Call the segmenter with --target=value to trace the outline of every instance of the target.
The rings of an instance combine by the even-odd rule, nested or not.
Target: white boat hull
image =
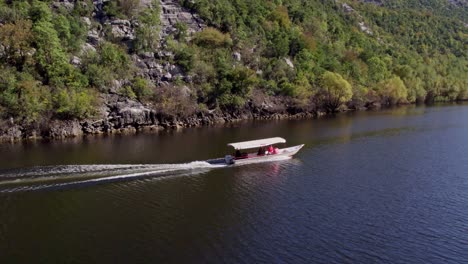
[[[305,144],[295,146],[281,149],[279,149],[277,154],[258,155],[255,153],[249,153],[246,157],[240,158],[234,158],[233,156],[229,155],[224,158],[209,160],[206,162],[213,164],[240,165],[245,164],[262,162],[266,162],[284,159],[288,157],[291,157],[297,153]]]

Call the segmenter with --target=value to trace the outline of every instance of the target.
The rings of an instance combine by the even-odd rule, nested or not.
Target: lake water
[[[352,113],[312,120],[242,122],[218,127],[186,129],[178,131],[130,136],[99,137],[59,142],[0,145],[0,263],[468,263],[468,105],[450,105],[427,107],[407,107],[378,111]],[[281,135],[289,141],[286,145],[307,144],[293,159],[225,168],[215,168],[201,161],[229,153],[226,143]]]

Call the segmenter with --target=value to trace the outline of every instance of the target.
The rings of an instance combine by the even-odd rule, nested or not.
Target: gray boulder
[[[55,121],[50,124],[49,135],[50,138],[66,138],[82,136],[83,135],[83,131],[81,126],[79,122],[75,120],[70,120],[72,121]]]

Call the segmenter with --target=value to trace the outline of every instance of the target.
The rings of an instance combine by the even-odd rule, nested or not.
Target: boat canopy
[[[228,146],[230,146],[237,150],[255,148],[262,147],[274,144],[282,143],[286,143],[286,140],[282,138],[278,137],[272,137],[274,138],[269,138],[256,140],[241,142],[233,143],[229,143]]]

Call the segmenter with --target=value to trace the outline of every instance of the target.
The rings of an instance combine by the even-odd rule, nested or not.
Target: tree
[[[139,22],[139,25],[136,29],[136,38],[134,41],[134,45],[133,49],[138,52],[141,51],[153,51],[158,47],[159,43],[159,33],[160,29],[159,26],[160,20],[159,1],[153,0],[150,7],[147,8],[139,14],[138,18]]]
[[[385,62],[377,57],[373,57],[368,61],[369,69],[369,78],[370,80],[375,82],[375,83],[379,82],[383,80],[387,77],[389,73],[386,65]]]
[[[140,6],[140,0],[112,0],[114,1],[109,1],[105,2],[104,10],[108,16],[114,17],[125,18],[131,18],[138,13],[138,10]]]
[[[93,91],[86,89],[79,91],[67,89],[61,89],[53,95],[53,100],[55,111],[55,113],[58,117],[67,119],[78,118],[80,119],[92,116],[94,113],[94,106],[96,102],[96,96]]]
[[[0,27],[0,42],[5,48],[6,60],[16,66],[20,71],[28,56],[27,52],[31,50],[31,46],[33,38],[32,29],[32,24],[30,20],[18,20],[13,23],[8,23]]]
[[[409,77],[405,79],[404,80],[405,86],[407,87],[408,91],[408,101],[412,103],[415,102],[417,103],[424,102],[426,97],[427,93],[422,86],[422,80],[418,77]]]
[[[17,113],[22,116],[26,121],[37,121],[43,113],[47,108],[49,103],[50,97],[49,91],[46,87],[42,87],[39,82],[29,78],[29,80],[23,80],[18,83],[18,101],[20,108]]]
[[[394,77],[392,78],[384,81],[380,83],[380,93],[385,103],[391,105],[399,103],[406,101],[408,94],[407,88],[406,87],[402,80],[398,77]]]
[[[153,92],[150,86],[150,85],[146,79],[140,77],[136,77],[133,81],[132,85],[133,85],[132,91],[133,90],[134,92],[136,97],[140,100],[142,100],[146,98],[152,94]]]
[[[138,11],[138,9],[140,5],[140,0],[119,0],[118,3],[120,9],[122,13],[126,15],[129,18],[133,17]]]
[[[352,87],[350,83],[337,73],[327,71],[323,74],[321,78],[319,96],[323,105],[327,111],[332,112],[336,112],[339,107],[344,103],[348,101],[352,98],[353,94]]]
[[[67,57],[65,53],[62,49],[58,35],[52,24],[48,21],[41,20],[41,21],[35,23],[33,28],[34,36],[34,41],[37,48],[35,55],[40,71],[45,75],[46,79],[45,81],[55,86],[65,86],[68,75],[71,65],[69,65]]]
[[[235,67],[230,74],[229,78],[232,83],[231,93],[242,97],[246,97],[250,94],[251,90],[258,82],[254,71],[245,67]]]
[[[34,0],[30,9],[29,10],[29,14],[33,22],[44,21],[51,21],[52,17],[52,13],[47,3],[41,1],[35,0]]]
[[[233,43],[229,34],[224,34],[218,30],[214,28],[209,27],[198,33],[194,35],[194,41],[197,45],[209,48],[226,47],[230,46]]]

